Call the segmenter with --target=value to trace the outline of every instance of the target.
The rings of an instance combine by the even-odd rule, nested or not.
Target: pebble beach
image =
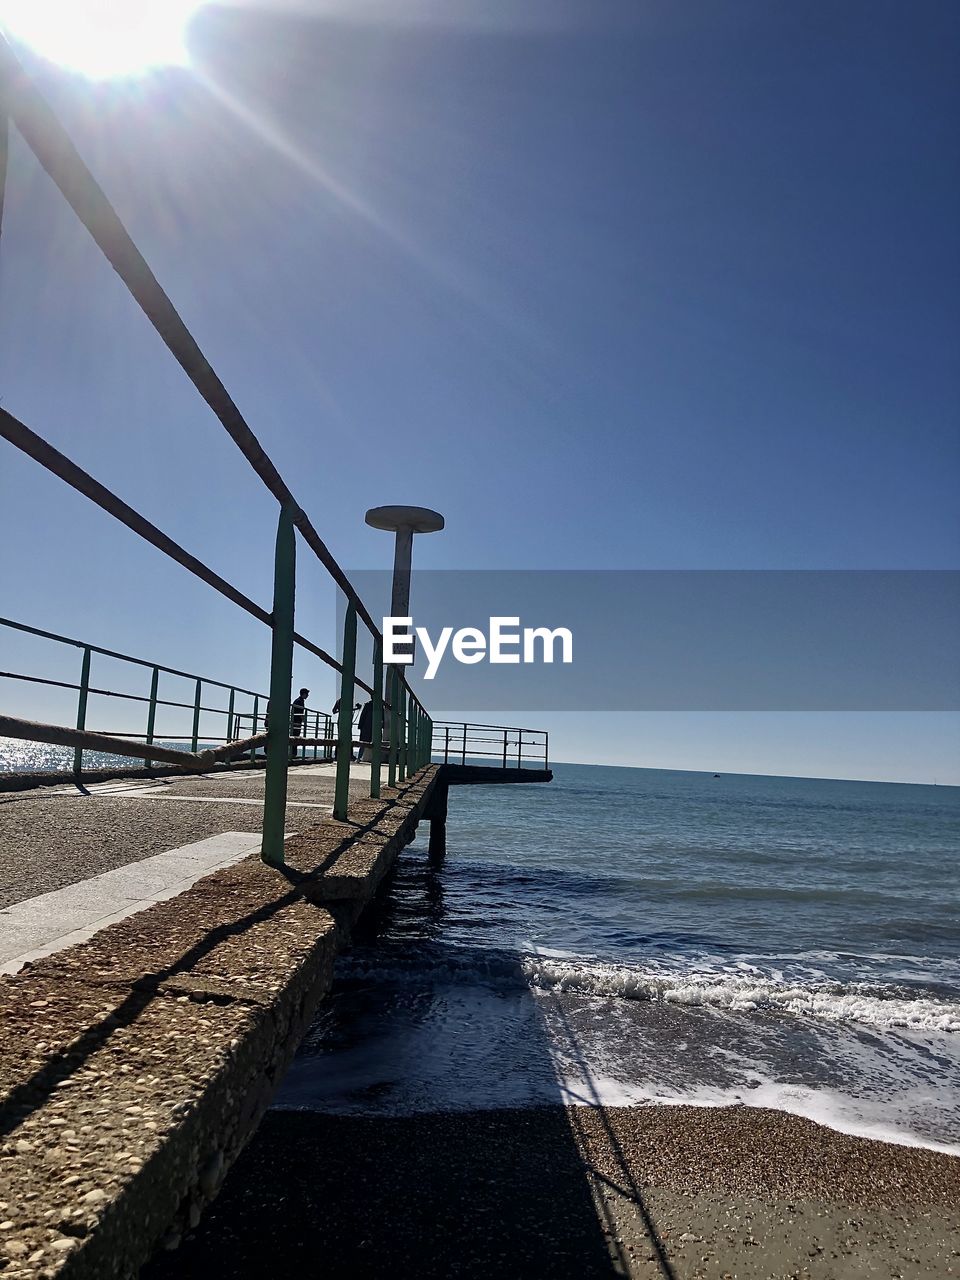
[[[634,1107],[630,1108],[547,1107],[452,1114],[369,1118],[271,1112],[198,1229],[176,1252],[159,1256],[144,1273],[145,1280],[221,1276],[449,1276],[635,1277],[686,1280],[837,1280],[848,1277],[960,1276],[960,1157],[843,1135],[807,1120],[753,1108]]]

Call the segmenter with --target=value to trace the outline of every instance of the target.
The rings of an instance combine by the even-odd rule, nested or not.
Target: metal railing
[[[268,695],[226,682],[188,672],[0,617],[0,626],[81,650],[79,683],[14,671],[0,671],[0,679],[74,691],[78,693],[76,713],[76,729],[81,732],[90,728],[89,699],[93,697],[146,704],[145,732],[97,728],[97,733],[144,744],[141,759],[148,768],[154,757],[148,749],[154,742],[189,743],[192,753],[202,744],[227,744],[262,733],[267,717]],[[291,758],[331,759],[335,742],[332,718],[329,714],[307,706],[297,736],[291,739]],[[147,670],[151,672],[148,695],[106,688],[92,683],[93,655]],[[161,733],[157,726],[157,715],[160,708],[191,712],[192,721],[190,733],[175,732],[165,727]],[[160,696],[161,675],[187,681],[195,688],[191,702]],[[223,717],[224,734],[211,731],[208,721],[202,724],[201,716]],[[83,747],[75,747],[72,769],[78,778],[83,772]],[[210,690],[226,692],[226,705],[210,706],[206,700]],[[258,747],[249,747],[249,759],[256,759]],[[222,762],[229,767],[231,759]]]
[[[386,750],[389,784],[394,784],[429,762],[432,725],[425,709],[397,667],[390,667],[388,697],[383,696],[382,636],[367,608],[263,448],[150,269],[108,199],[72,143],[70,137],[5,40],[0,35],[0,231],[6,178],[7,135],[11,122],[110,263],[178,363],[279,506],[274,566],[273,608],[268,612],[7,411],[0,407],[0,436],[270,629],[272,638],[262,856],[271,865],[282,865],[288,765],[293,649],[300,646],[340,673],[341,707],[336,727],[336,773],[334,816],[343,820],[347,815],[355,688],[365,689],[372,698],[371,796],[380,796],[385,710],[390,712]],[[341,662],[295,630],[296,533],[332,576],[346,599]],[[357,617],[369,631],[374,645],[370,684],[356,673]],[[88,742],[87,730],[33,725],[4,716],[5,731],[27,738],[45,728]],[[84,653],[79,685],[78,722],[86,720],[86,701],[91,691],[89,668],[94,646],[80,645]],[[196,688],[194,728],[202,708],[200,692],[203,681]],[[163,667],[133,659],[160,672]]]
[[[517,727],[447,721],[435,721],[432,732],[432,757],[442,762],[464,764],[477,760],[507,768],[533,768],[545,770],[549,769],[549,736],[548,731]]]

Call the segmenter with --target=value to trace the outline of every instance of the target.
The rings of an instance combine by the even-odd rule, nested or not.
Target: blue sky
[[[199,342],[339,560],[349,569],[388,564],[388,539],[362,525],[367,505],[410,500],[442,509],[448,529],[417,543],[417,564],[437,568],[960,568],[959,315],[958,9],[948,3],[546,3],[204,8],[188,33],[195,68],[96,85],[35,61],[44,89]],[[6,406],[260,602],[269,605],[275,507],[24,147],[13,148],[0,259],[0,393]],[[263,630],[5,445],[0,456],[3,614],[202,673],[263,687],[269,646]],[[960,782],[960,725],[950,716],[554,716],[558,759]],[[300,628],[332,646],[333,598],[324,573],[301,549]],[[330,683],[311,659],[299,676],[321,691]]]

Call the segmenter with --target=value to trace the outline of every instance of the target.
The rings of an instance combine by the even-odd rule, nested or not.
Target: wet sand
[[[848,1136],[795,1117],[754,1108],[549,1108],[403,1117],[341,1117],[302,1112],[270,1112],[198,1229],[176,1251],[160,1255],[142,1274],[151,1280],[268,1275],[276,1277],[594,1277],[623,1275],[662,1280],[867,1277],[960,1276],[960,1158]]]

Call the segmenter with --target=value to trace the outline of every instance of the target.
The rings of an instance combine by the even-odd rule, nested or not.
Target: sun
[[[0,0],[0,29],[48,60],[95,80],[138,75],[156,66],[188,64],[185,33],[189,20],[205,0]]]

